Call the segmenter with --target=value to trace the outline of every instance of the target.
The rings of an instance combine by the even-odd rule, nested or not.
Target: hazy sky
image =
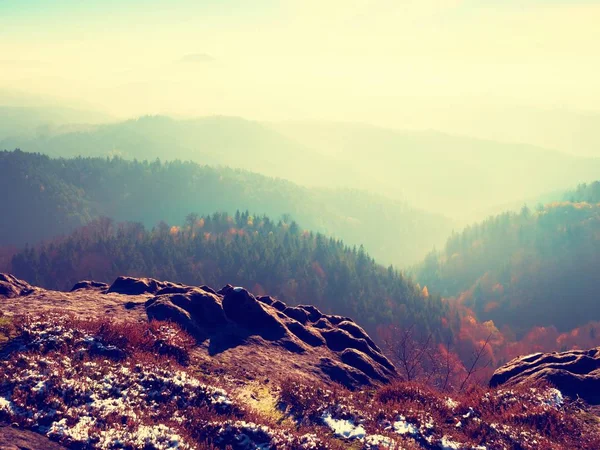
[[[230,114],[269,120],[303,118],[365,121],[401,127],[400,120],[416,126],[434,125],[450,112],[482,105],[497,106],[567,107],[576,110],[596,109],[600,102],[600,0],[277,0],[111,0],[91,1],[69,0],[0,0],[0,87],[52,95],[64,99],[81,99],[121,117],[146,113]]]

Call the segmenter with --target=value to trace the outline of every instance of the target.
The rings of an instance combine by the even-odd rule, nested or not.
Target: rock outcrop
[[[110,293],[115,293],[127,295],[138,295],[148,293],[157,293],[159,290],[170,287],[180,287],[183,285],[169,282],[163,282],[150,278],[142,278],[126,277],[120,276],[112,283],[107,292]]]
[[[66,448],[52,441],[46,437],[31,431],[0,423],[0,449],[5,450],[66,450]]]
[[[109,285],[105,283],[87,280],[84,280],[79,282],[74,285],[70,292],[73,292],[84,289],[106,291],[109,289]]]
[[[396,376],[395,368],[363,329],[350,318],[325,314],[312,305],[289,306],[279,300],[269,296],[255,297],[244,288],[228,285],[217,291],[207,286],[190,286],[148,278],[119,277],[111,285],[87,280],[75,284],[70,292],[50,291],[32,286],[10,275],[0,274],[0,296],[6,299],[0,303],[0,311],[17,315],[35,311],[41,314],[63,313],[88,318],[104,318],[108,320],[123,321],[157,320],[177,323],[196,339],[200,353],[205,350],[205,361],[233,369],[240,368],[251,376],[287,376],[294,373],[342,383],[350,388],[373,384],[385,383]]]
[[[0,273],[0,297],[11,298],[19,297],[28,295],[34,291],[34,287],[33,287],[26,282],[15,277],[9,274]]]
[[[490,386],[494,387],[502,385],[514,385],[527,383],[548,382],[552,384],[564,394],[573,398],[579,397],[591,404],[600,404],[600,347],[589,350],[574,350],[565,352],[539,353],[517,358],[496,370],[490,381]]]
[[[347,317],[326,315],[313,306],[288,306],[279,300],[266,296],[256,298],[244,288],[228,285],[216,292],[208,287],[170,286],[156,291],[156,295],[146,302],[146,311],[150,319],[169,320],[177,323],[199,339],[211,339],[219,345],[212,345],[213,352],[220,352],[230,346],[240,345],[254,337],[259,337],[272,344],[280,346],[292,353],[301,354],[313,352],[328,353],[321,358],[320,369],[334,380],[352,387],[359,385],[385,382],[395,375],[394,367],[363,329]],[[149,281],[145,280],[139,281],[143,287],[157,284],[156,280]],[[129,280],[130,285],[138,284]]]

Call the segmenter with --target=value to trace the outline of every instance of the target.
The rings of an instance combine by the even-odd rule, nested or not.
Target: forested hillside
[[[577,202],[600,203],[600,181],[595,181],[591,183],[585,183],[578,185],[576,189],[568,192],[563,196],[563,201]]]
[[[347,247],[340,241],[302,230],[295,222],[274,222],[267,217],[238,212],[232,216],[221,213],[205,216],[190,214],[183,226],[172,226],[162,223],[150,230],[136,223],[115,224],[110,219],[98,219],[63,239],[58,239],[38,248],[29,248],[14,256],[10,270],[17,276],[44,287],[67,290],[82,278],[110,282],[120,275],[145,276],[171,280],[193,285],[221,286],[230,283],[245,286],[257,293],[268,293],[292,304],[310,303],[326,311],[360,318],[360,323],[375,331],[376,326],[392,323],[407,326],[415,325],[422,333],[433,332],[441,338],[442,318],[448,310],[438,297],[430,296],[396,270],[377,265],[363,248]]]
[[[504,328],[522,336],[533,327],[555,327],[561,333],[600,319],[600,304],[598,300],[600,285],[597,269],[600,262],[600,205],[584,202],[556,202],[532,211],[525,207],[518,213],[507,213],[490,218],[483,223],[466,228],[462,233],[454,234],[440,253],[431,252],[416,272],[416,278],[432,292],[439,292],[445,297],[456,297],[459,303],[473,310],[480,321],[492,320],[498,328]],[[596,184],[580,186],[572,195],[575,200],[591,199]]]
[[[266,123],[234,117],[216,116],[181,120],[163,116],[146,116],[126,121],[42,133],[32,138],[0,136],[0,149],[20,148],[25,151],[65,157],[86,156],[120,156],[127,159],[190,160],[201,164],[220,165],[248,170],[269,176],[283,178],[302,185],[332,188],[351,188],[365,190],[408,202],[428,211],[433,211],[464,221],[478,220],[497,205],[504,205],[594,179],[600,171],[600,159],[578,157],[530,145],[499,142],[445,134],[432,131],[412,132],[381,128],[364,124],[321,122]]]
[[[277,218],[288,214],[305,228],[341,238],[353,245],[363,244],[382,263],[400,265],[417,262],[435,242],[442,243],[452,228],[452,222],[442,216],[417,210],[401,202],[361,191],[345,190],[308,189],[283,180],[270,178],[239,170],[201,166],[195,163],[176,161],[166,162],[128,161],[118,158],[91,158],[53,159],[42,155],[16,151],[0,153],[0,191],[11,193],[5,197],[5,214],[0,215],[0,245],[20,246],[71,231],[95,217],[106,216],[119,221],[136,221],[150,227],[162,220],[172,223],[180,223],[190,211],[206,214],[221,211],[251,210]]]

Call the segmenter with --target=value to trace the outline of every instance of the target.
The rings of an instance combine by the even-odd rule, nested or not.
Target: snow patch
[[[328,413],[323,415],[322,419],[325,425],[327,425],[333,431],[335,435],[343,437],[347,439],[364,439],[366,435],[366,431],[362,425],[355,425],[353,421],[349,420],[341,419],[335,419]]]
[[[397,421],[393,423],[393,427],[394,431],[398,434],[403,435],[409,434],[414,435],[418,434],[418,430],[416,426],[406,421],[406,419],[404,416],[400,416]]]

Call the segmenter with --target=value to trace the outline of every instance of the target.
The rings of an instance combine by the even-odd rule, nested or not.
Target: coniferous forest
[[[392,267],[387,268],[377,265],[362,247],[348,247],[341,241],[304,230],[295,222],[275,222],[265,216],[254,216],[246,212],[231,215],[221,213],[205,216],[189,214],[184,224],[178,226],[161,223],[148,231],[140,223],[116,223],[106,218],[97,219],[68,236],[37,247],[30,247],[16,254],[12,259],[11,270],[14,274],[37,285],[52,289],[67,290],[83,278],[111,283],[119,275],[146,276],[194,285],[222,286],[229,283],[250,287],[256,293],[273,295],[290,304],[313,304],[326,311],[353,317],[361,317],[364,325],[373,330],[380,324],[416,324],[421,330],[442,335],[442,319],[447,309],[438,296],[424,295],[421,289]]]

